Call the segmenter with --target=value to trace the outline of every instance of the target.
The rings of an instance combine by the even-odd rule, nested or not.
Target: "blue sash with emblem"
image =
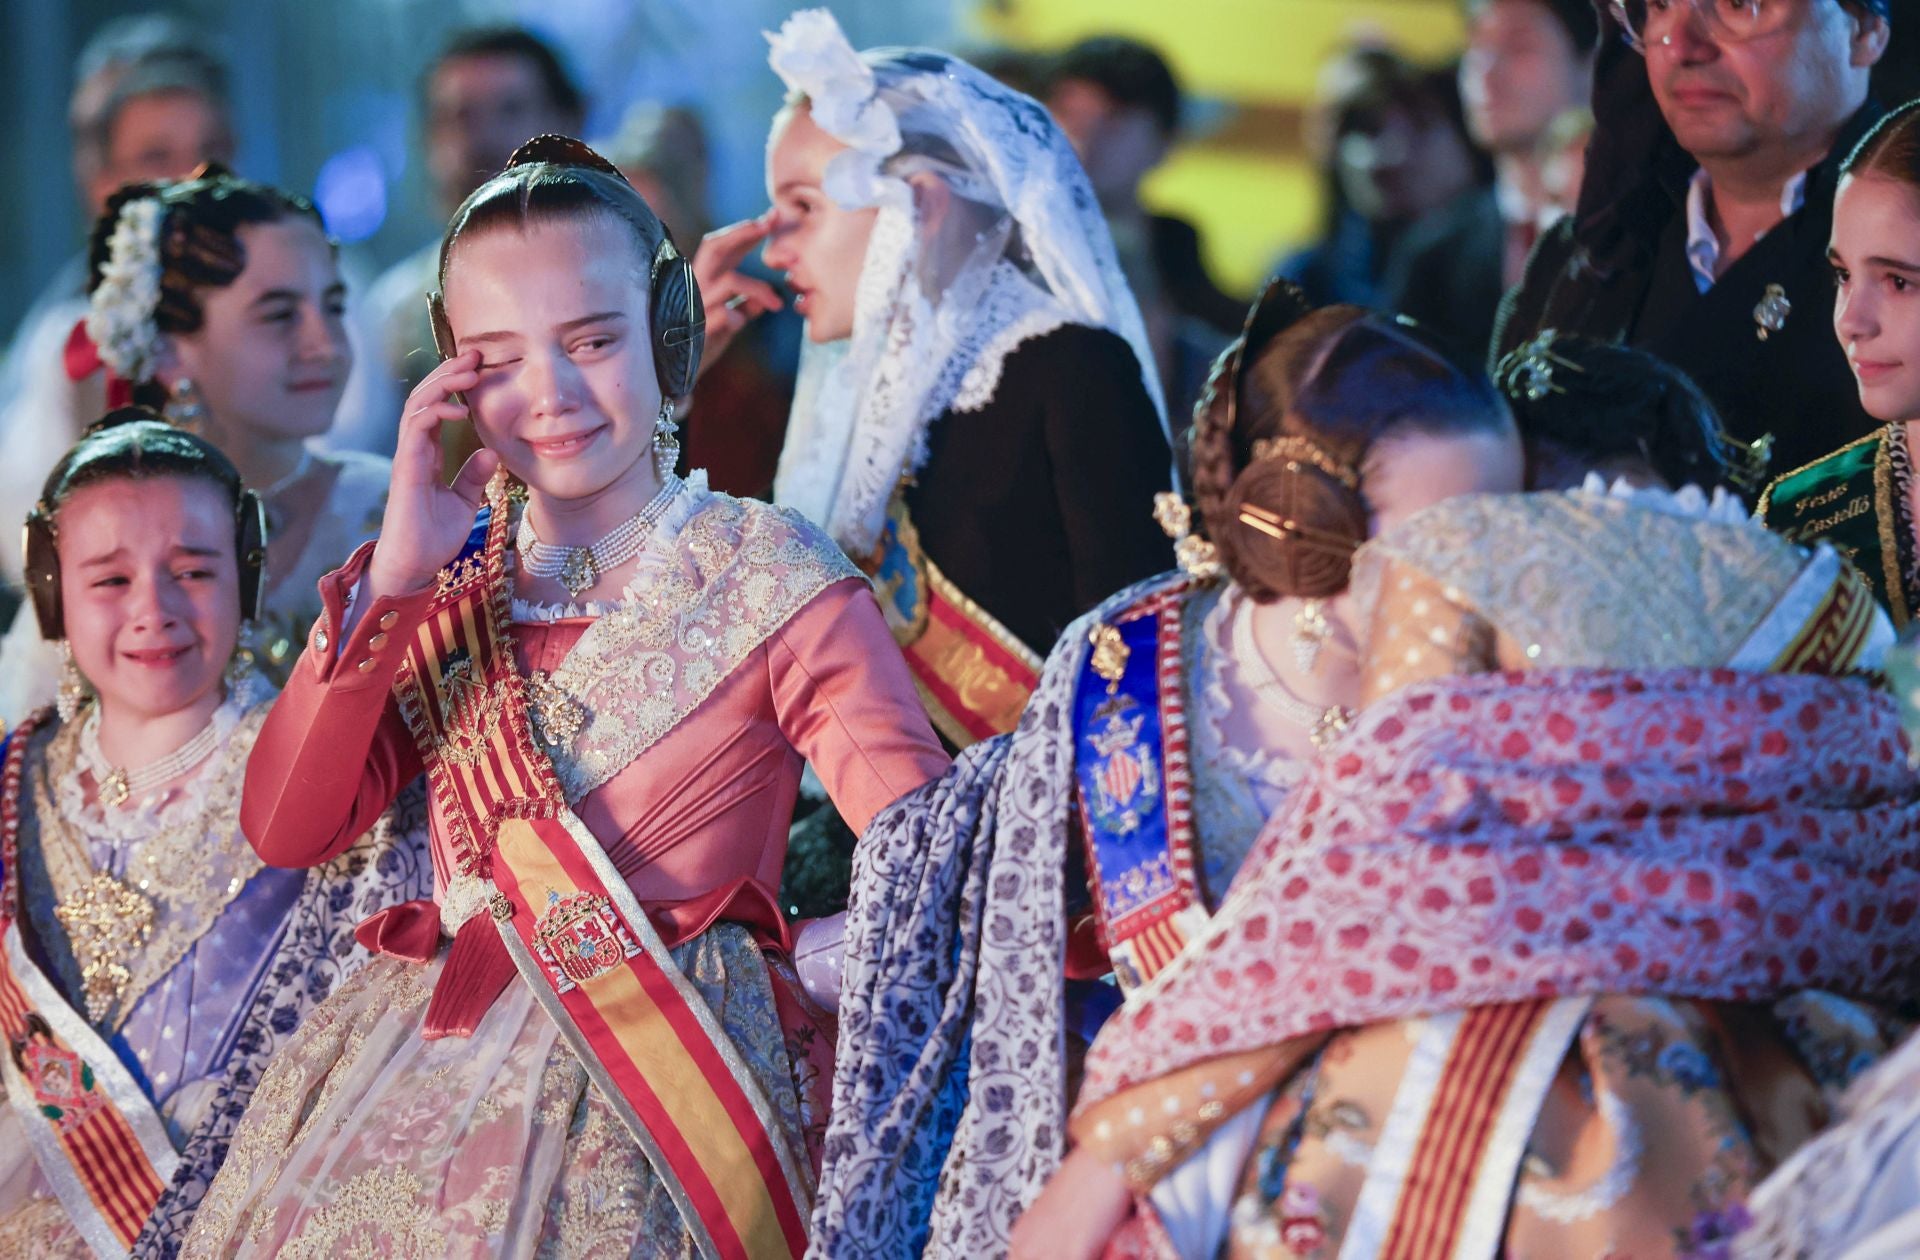
[[[1188,939],[1208,920],[1196,885],[1191,773],[1181,641],[1182,612],[1191,585],[1184,583],[1148,597],[1091,631],[1091,649],[1076,692],[1073,721],[1078,803],[1085,836],[1097,925],[1122,990],[1130,994],[1176,957]]]

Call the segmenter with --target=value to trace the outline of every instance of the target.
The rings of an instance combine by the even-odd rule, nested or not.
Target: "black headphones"
[[[649,268],[649,325],[656,376],[663,398],[670,401],[687,397],[695,385],[704,344],[705,322],[704,309],[691,262],[679,252],[664,224],[654,215],[662,236]],[[502,172],[533,163],[585,168],[619,179],[645,207],[644,200],[615,165],[579,139],[548,133],[529,140],[513,153]],[[428,295],[436,346],[443,359],[455,355],[455,345],[440,292]]]
[[[24,577],[42,638],[52,642],[66,637],[57,545],[57,532],[51,511],[44,502],[36,502],[24,525]],[[257,623],[263,615],[266,589],[267,523],[264,503],[256,492],[243,489],[235,508],[236,548],[242,616]]]

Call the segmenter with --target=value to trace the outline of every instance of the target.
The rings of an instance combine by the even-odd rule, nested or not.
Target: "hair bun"
[[[519,146],[509,158],[503,170],[510,170],[520,166],[536,163],[589,168],[625,180],[625,176],[615,164],[579,139],[558,134],[549,133],[536,136]]]
[[[1347,589],[1353,553],[1368,536],[1368,510],[1359,493],[1316,467],[1272,459],[1253,462],[1234,478],[1223,503],[1236,579],[1256,600],[1288,595],[1306,598],[1329,597]]]
[[[118,407],[87,425],[83,431],[82,437],[90,437],[102,432],[128,424],[148,422],[171,426],[162,414],[149,407],[137,405]]]

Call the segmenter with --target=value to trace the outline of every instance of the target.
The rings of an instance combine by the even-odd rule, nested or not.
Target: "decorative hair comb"
[[[1495,382],[1507,397],[1517,401],[1538,402],[1550,394],[1566,394],[1566,387],[1556,379],[1556,372],[1562,370],[1584,374],[1585,368],[1553,350],[1559,332],[1548,328],[1528,342],[1512,350],[1495,366]]]
[[[1361,476],[1350,464],[1339,460],[1311,439],[1298,435],[1289,435],[1280,437],[1258,439],[1252,446],[1252,462],[1263,462],[1270,459],[1283,459],[1296,471],[1301,464],[1308,464],[1338,481],[1350,490],[1358,490]]]

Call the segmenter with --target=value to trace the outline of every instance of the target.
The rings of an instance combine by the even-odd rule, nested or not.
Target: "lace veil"
[[[775,500],[819,522],[848,553],[862,556],[874,546],[895,487],[925,461],[927,425],[946,410],[975,411],[992,399],[1006,355],[1023,342],[1069,323],[1107,329],[1128,340],[1163,423],[1165,408],[1140,312],[1121,271],[1108,227],[1072,148],[1041,105],[950,55],[923,49],[854,50],[827,10],[794,13],[770,39],[772,66],[822,129],[851,147],[830,161],[823,190],[842,208],[880,208],[858,281],[852,337],[803,349],[798,387],[775,483]],[[907,179],[923,172],[938,176],[954,194],[937,225],[921,221]]]

